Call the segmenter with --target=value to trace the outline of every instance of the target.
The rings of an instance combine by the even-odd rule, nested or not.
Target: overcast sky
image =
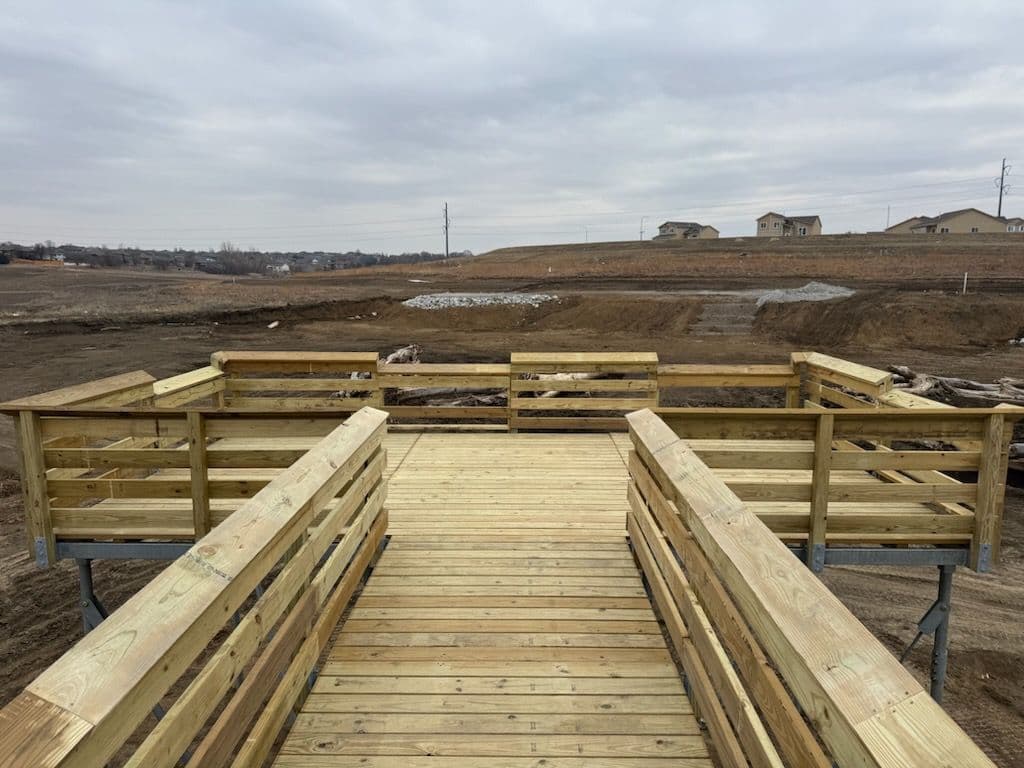
[[[510,244],[634,239],[669,218],[713,223],[725,235],[753,235],[755,217],[770,209],[792,214],[819,213],[826,232],[878,229],[908,216],[970,206],[996,211],[994,177],[1004,154],[1024,172],[1024,4],[1020,0],[957,2],[649,2],[548,0],[544,2],[350,2],[315,0],[280,2],[61,2],[7,0],[0,11],[0,240],[217,248],[223,240],[264,249],[440,250],[442,201],[451,205],[451,248],[479,251]],[[1003,212],[1024,214],[1023,182]]]

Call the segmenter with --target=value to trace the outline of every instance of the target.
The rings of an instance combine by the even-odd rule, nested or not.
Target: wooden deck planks
[[[329,653],[318,678],[276,757],[276,766],[497,766],[501,768],[611,766],[711,766],[705,743],[625,539],[625,465],[617,447],[607,435],[573,436],[569,445],[556,436],[422,434],[410,445],[400,465],[392,470],[388,500],[391,539]]]

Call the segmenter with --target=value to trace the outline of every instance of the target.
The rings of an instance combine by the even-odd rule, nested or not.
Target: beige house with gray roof
[[[804,216],[788,216],[770,211],[757,219],[757,236],[795,236],[799,237],[821,235],[822,229],[820,217],[816,215]]]
[[[984,233],[999,233],[1018,230],[1010,229],[1010,220],[988,214],[976,208],[968,208],[942,213],[935,217],[917,216],[898,223],[886,229],[885,233],[896,234],[961,234]]]

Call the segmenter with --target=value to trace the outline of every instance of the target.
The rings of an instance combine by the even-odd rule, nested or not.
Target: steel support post
[[[933,641],[930,674],[930,694],[937,703],[941,703],[948,664],[949,625],[953,577],[956,566],[946,564],[938,566],[939,572],[938,593],[937,598],[919,622],[916,636],[899,658],[902,663],[924,635],[933,635]]]
[[[80,592],[80,607],[83,624],[83,629],[86,634],[96,627],[108,616],[107,612],[96,596],[94,589],[92,569],[92,559],[76,558],[76,563],[78,567]]]
[[[935,604],[941,617],[935,627],[931,666],[930,687],[930,694],[935,701],[941,704],[948,663],[949,630],[951,607],[951,596],[955,566],[944,565],[939,567],[939,575],[938,596]]]

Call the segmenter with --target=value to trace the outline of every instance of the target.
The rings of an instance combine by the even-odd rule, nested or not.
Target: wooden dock
[[[710,766],[704,741],[626,541],[626,464],[610,435],[394,434],[385,439],[391,467],[388,496],[390,542],[333,644],[328,659],[283,745],[275,765],[290,768],[305,766],[560,766]]]

